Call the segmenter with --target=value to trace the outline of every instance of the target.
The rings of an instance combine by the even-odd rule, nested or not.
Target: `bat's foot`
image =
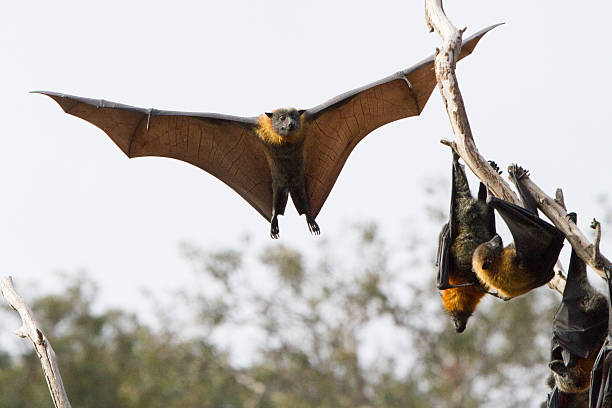
[[[502,172],[499,167],[496,163],[496,162],[490,160],[488,161],[492,168],[501,175],[502,173]]]
[[[271,224],[270,235],[272,239],[278,239],[279,237],[279,229],[278,220],[275,215],[271,221]]]
[[[516,180],[520,180],[525,177],[529,177],[529,171],[516,164],[512,164],[508,167],[508,171],[510,175],[516,178]]]
[[[309,231],[310,231],[312,235],[320,235],[320,229],[314,218],[310,215],[306,215],[306,220],[308,225]]]

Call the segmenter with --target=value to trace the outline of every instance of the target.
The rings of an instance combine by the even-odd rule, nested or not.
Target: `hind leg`
[[[295,206],[297,210],[300,215],[305,214],[308,227],[311,234],[316,235],[320,235],[320,229],[313,216],[311,215],[309,205],[309,201],[305,186],[303,185],[299,187],[291,190],[291,196]]]
[[[273,184],[273,203],[271,223],[270,235],[272,239],[279,239],[279,234],[278,215],[284,215],[285,210],[288,198],[288,191],[280,186]]]

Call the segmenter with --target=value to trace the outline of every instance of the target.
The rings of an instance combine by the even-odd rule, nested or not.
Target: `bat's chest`
[[[303,180],[304,176],[303,142],[294,144],[276,145],[267,145],[266,148],[272,176],[274,180],[283,184],[293,184],[298,181]]]

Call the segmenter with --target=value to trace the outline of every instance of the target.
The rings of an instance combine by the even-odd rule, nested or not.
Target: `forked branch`
[[[44,375],[48,385],[55,408],[70,408],[71,406],[63,385],[53,348],[37,324],[30,308],[16,291],[13,285],[12,278],[9,276],[4,278],[0,282],[0,290],[4,298],[11,308],[18,312],[22,320],[22,325],[19,329],[15,331],[15,334],[23,338],[27,337],[33,345],[42,365]]]
[[[455,73],[456,59],[459,53],[462,32],[456,29],[445,14],[442,5],[442,0],[425,0],[425,16],[427,25],[431,32],[435,30],[442,38],[443,42],[441,49],[437,51],[435,59],[435,69],[437,82],[449,117],[455,138],[454,147],[463,160],[478,178],[488,185],[495,196],[520,205],[518,198],[507,183],[489,166],[485,158],[480,155],[474,141]],[[575,224],[567,219],[562,192],[556,192],[556,201],[548,196],[532,181],[528,178],[524,178],[525,184],[536,200],[541,211],[564,233],[578,255],[601,276],[605,277],[612,272],[612,263],[598,251],[598,246],[591,244],[585,236]],[[557,267],[557,274],[549,286],[560,292],[564,286],[563,278]],[[445,145],[453,142],[443,141]]]

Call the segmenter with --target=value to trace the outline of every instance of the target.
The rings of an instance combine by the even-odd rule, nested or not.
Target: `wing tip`
[[[462,53],[466,50],[466,55],[469,55],[473,50],[482,37],[490,31],[497,27],[505,24],[505,22],[500,22],[486,27],[471,35],[462,42]]]
[[[27,93],[34,94],[40,94],[52,97],[62,97],[66,96],[64,94],[52,91],[38,90],[32,90],[34,91],[30,91]]]

